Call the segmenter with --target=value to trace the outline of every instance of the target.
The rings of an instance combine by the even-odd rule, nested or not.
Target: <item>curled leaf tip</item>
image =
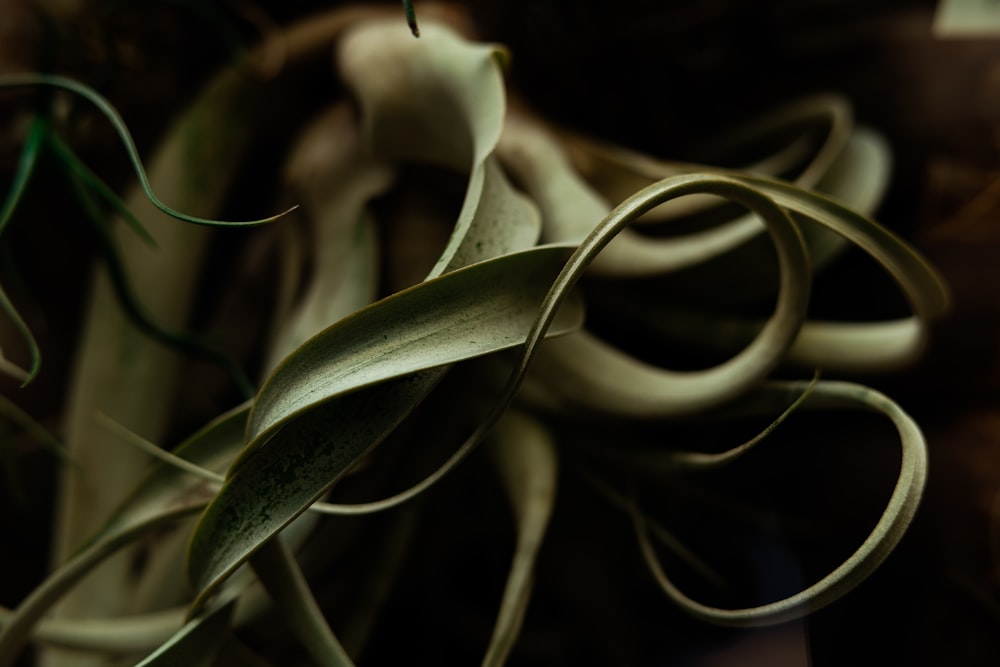
[[[209,226],[244,227],[250,227],[259,226],[275,222],[290,214],[301,207],[298,203],[281,212],[267,217],[252,220],[240,221],[226,221],[200,218],[184,214],[171,210],[164,211],[174,217],[189,222]]]
[[[31,379],[29,372],[17,365],[5,359],[0,359],[0,374],[4,375],[16,381],[20,381],[20,388],[24,388],[30,383]]]
[[[287,209],[279,213],[259,221],[261,224],[265,223],[274,222],[281,219],[295,211],[300,208],[300,204],[295,204]]]
[[[31,368],[26,372],[19,368],[17,369],[19,377],[14,379],[22,379],[20,386],[21,389],[27,388],[36,378],[40,369],[40,363],[34,363],[33,361]]]
[[[412,35],[416,38],[420,38],[420,31],[417,23],[414,6],[412,0],[403,0],[403,5],[406,21],[411,31]]]

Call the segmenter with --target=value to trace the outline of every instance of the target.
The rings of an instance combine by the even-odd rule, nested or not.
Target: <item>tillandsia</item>
[[[447,476],[484,444],[514,513],[516,544],[492,629],[482,638],[483,665],[501,665],[517,652],[552,514],[575,508],[556,504],[560,475],[577,475],[621,512],[652,577],[681,609],[702,620],[725,625],[767,625],[794,619],[837,601],[867,578],[892,552],[914,517],[927,477],[927,459],[921,429],[894,401],[874,389],[821,375],[894,370],[916,360],[926,346],[929,323],[947,310],[948,292],[931,266],[898,236],[870,219],[889,180],[889,153],[878,132],[853,124],[849,102],[833,93],[793,102],[728,134],[733,154],[756,153],[739,168],[673,162],[607,144],[549,123],[505,90],[506,50],[471,38],[453,11],[427,6],[418,41],[383,7],[338,10],[281,30],[255,53],[281,52],[285,70],[266,80],[236,68],[220,73],[166,136],[146,175],[118,113],[88,86],[39,73],[0,77],[2,87],[54,87],[94,103],[115,123],[137,168],[141,186],[119,201],[41,118],[27,137],[23,163],[5,203],[0,231],[12,220],[39,147],[46,144],[75,179],[88,217],[101,218],[95,191],[123,221],[135,220],[143,234],[108,225],[107,263],[96,269],[60,438],[73,464],[62,470],[55,568],[26,598],[0,616],[0,666],[13,665],[28,643],[37,643],[47,664],[218,664],[290,664],[245,632],[276,609],[301,647],[288,655],[326,665],[352,665],[372,644],[379,617],[401,575],[421,502],[447,490]],[[776,599],[737,598],[733,608],[697,600],[660,560],[665,552],[713,581],[725,579],[656,520],[646,499],[658,489],[738,466],[785,421],[825,409],[875,411],[894,426],[903,452],[897,480],[878,521],[830,572]],[[253,354],[207,355],[232,377],[258,377],[245,401],[237,387],[225,394],[230,407],[169,451],[159,446],[175,435],[177,398],[190,391],[185,357],[218,344],[181,334],[197,301],[220,285],[198,283],[199,272],[235,231],[218,220],[241,170],[253,170],[253,143],[275,123],[302,128],[287,148],[274,217],[252,220],[274,259],[271,294],[256,300]],[[812,280],[850,246],[865,252],[896,282],[912,314],[883,321],[835,322],[810,318]],[[748,420],[771,423],[759,436],[719,452],[648,440],[651,428]],[[639,337],[717,360],[702,368],[670,369],[594,328],[602,319]],[[292,92],[332,48],[338,89],[327,109],[288,109]],[[309,584],[318,572],[341,570],[359,579],[363,598],[334,609]],[[40,349],[6,292],[3,310],[31,353],[27,372],[3,356],[3,369],[23,381],[43,372]],[[330,515],[380,515],[387,534],[375,544]],[[6,415],[34,430],[12,397]]]

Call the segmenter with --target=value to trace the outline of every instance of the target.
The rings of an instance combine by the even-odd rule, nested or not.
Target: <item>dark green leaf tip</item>
[[[279,219],[290,211],[265,218],[246,221],[225,221],[202,218],[182,213],[173,209],[161,201],[154,193],[132,137],[123,119],[110,101],[88,85],[61,76],[36,73],[20,73],[0,76],[0,88],[36,87],[43,86],[64,90],[84,98],[96,107],[113,125],[126,151],[140,185],[150,202],[167,215],[189,223],[212,226],[257,226]]]
[[[414,37],[419,38],[420,36],[420,31],[417,23],[414,6],[412,0],[404,0],[402,2],[407,23]]]

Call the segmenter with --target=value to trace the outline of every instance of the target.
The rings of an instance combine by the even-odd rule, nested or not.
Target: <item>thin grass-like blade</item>
[[[84,186],[88,182],[73,169],[68,176],[69,184],[83,213],[91,224],[105,263],[106,270],[122,310],[130,319],[136,328],[153,339],[179,351],[203,358],[216,365],[226,373],[248,400],[254,394],[253,386],[245,372],[235,360],[207,343],[202,337],[190,332],[169,330],[153,319],[136,295],[128,276],[118,242],[91,190]],[[141,239],[151,239],[137,220],[132,226],[142,230]]]
[[[119,551],[154,530],[202,510],[211,495],[211,490],[202,479],[193,479],[187,472],[163,463],[155,469],[122,504],[120,509],[99,534],[58,568],[19,605],[0,632],[0,667],[9,665],[32,635],[34,627],[50,608],[54,605],[94,568]],[[247,408],[240,408],[215,420],[179,446],[177,452],[199,466],[215,470],[225,467],[240,446],[246,421]]]
[[[95,106],[108,120],[112,125],[126,151],[140,185],[150,202],[163,212],[177,219],[196,224],[214,226],[253,226],[275,221],[285,215],[288,211],[264,218],[245,221],[228,221],[214,220],[191,215],[174,209],[162,202],[154,192],[135,144],[124,120],[110,102],[93,88],[74,80],[59,76],[40,73],[23,73],[0,76],[0,88],[47,87],[65,90],[85,99]]]
[[[64,463],[75,464],[69,452],[55,435],[12,401],[5,396],[0,395],[0,417],[10,421],[23,431],[36,442],[51,452]]]
[[[67,444],[85,470],[102,470],[102,484],[87,487],[80,476],[62,477],[54,552],[63,560],[100,528],[139,478],[147,461],[142,455],[117,449],[109,454],[106,435],[94,428],[94,414],[103,413],[149,439],[160,441],[167,430],[183,366],[176,352],[140,333],[119,309],[111,279],[98,270],[90,295],[87,320],[82,329],[67,413]],[[206,219],[217,213],[260,132],[268,132],[286,119],[294,106],[286,103],[292,80],[285,76],[264,80],[248,77],[245,70],[229,68],[212,79],[190,109],[180,115],[149,162],[149,179],[157,193],[176,207]],[[127,205],[158,241],[155,251],[121,225],[118,243],[135,295],[155,321],[167,329],[181,330],[189,320],[210,239],[218,229],[178,223],[153,205],[139,186],[124,197]],[[298,70],[303,63],[322,56],[346,25],[372,13],[359,8],[338,10],[285,29],[254,53],[258,55],[277,49],[284,53],[287,74]],[[57,613],[76,618],[92,615],[116,616],[130,609],[135,597],[135,585],[124,557],[113,567],[102,568],[61,603]],[[178,563],[170,553],[152,552],[150,570]]]
[[[22,150],[10,188],[0,208],[0,236],[5,231],[21,199],[33,173],[46,137],[50,129],[46,120],[37,117],[33,122]],[[0,288],[0,309],[9,319],[27,347],[30,361],[27,370],[9,361],[0,350],[0,372],[22,381],[22,387],[30,383],[38,373],[41,363],[41,352],[31,331],[1,286]]]
[[[141,518],[128,523],[119,530],[107,534],[86,547],[57,569],[22,602],[0,632],[0,666],[7,667],[12,664],[24,646],[31,638],[35,626],[49,609],[55,604],[95,567],[122,549],[152,531],[187,516],[194,514],[205,506],[207,501],[204,497],[175,504],[151,515],[147,513]]]
[[[406,21],[414,37],[420,37],[420,30],[417,23],[413,0],[402,0]]]

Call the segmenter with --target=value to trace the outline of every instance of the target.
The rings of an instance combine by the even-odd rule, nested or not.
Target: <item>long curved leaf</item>
[[[751,395],[748,402],[759,401],[770,404],[809,390],[809,394],[803,403],[805,409],[853,408],[878,412],[889,418],[898,431],[902,448],[902,457],[898,478],[885,510],[872,531],[855,552],[825,577],[798,593],[781,600],[745,609],[721,609],[697,602],[679,590],[662,569],[647,533],[644,520],[638,511],[633,512],[634,525],[645,560],[665,593],[688,613],[704,620],[723,625],[771,625],[794,619],[831,604],[861,583],[889,556],[905,533],[917,510],[927,479],[927,453],[924,438],[918,426],[897,404],[883,394],[864,386],[843,382],[819,381],[810,389],[806,383],[774,383],[760,389],[756,397]]]
[[[497,424],[490,451],[506,488],[514,512],[517,529],[517,542],[494,629],[482,666],[503,666],[519,635],[530,597],[533,584],[535,562],[544,538],[555,502],[558,471],[558,460],[551,436],[538,422],[521,413],[509,411]]]
[[[534,205],[512,188],[493,156],[503,128],[506,104],[501,68],[505,55],[498,47],[468,42],[440,24],[428,23],[420,40],[400,40],[395,21],[370,21],[347,33],[338,48],[338,68],[362,108],[364,132],[373,153],[382,160],[437,165],[470,174],[463,204],[450,239],[429,277],[469,264],[534,245],[541,229]]]
[[[310,340],[281,364],[264,384],[251,412],[245,450],[230,469],[227,482],[204,514],[192,540],[188,563],[191,577],[202,596],[325,492],[359,457],[386,436],[433,386],[426,378],[438,376],[437,367],[521,345],[542,300],[572,249],[560,246],[543,246],[459,269],[382,300],[345,319]],[[581,325],[580,301],[569,299],[549,334],[565,333]]]
[[[89,543],[59,567],[21,603],[5,623],[0,636],[0,665],[5,666],[11,663],[31,636],[35,626],[48,610],[76,586],[79,581],[101,563],[149,532],[179,519],[197,513],[208,503],[203,480],[191,478],[190,474],[163,463],[155,469],[122,504],[119,511]],[[176,450],[199,466],[217,470],[229,462],[241,442],[247,413],[246,408],[240,408],[220,417],[193,435]]]
[[[726,362],[705,370],[678,372],[656,367],[631,357],[582,330],[563,339],[549,341],[540,346],[532,376],[559,396],[584,409],[639,417],[668,416],[703,410],[730,399],[762,381],[783,359],[805,320],[809,297],[811,273],[808,257],[798,229],[785,212],[753,187],[739,185],[725,177],[693,176],[674,177],[644,190],[616,210],[623,212],[640,205],[644,211],[653,200],[668,200],[689,192],[717,192],[746,206],[762,217],[775,243],[781,269],[778,303],[766,326],[748,346]],[[621,213],[625,219],[638,213]]]
[[[0,633],[0,666],[6,667],[11,665],[31,636],[34,627],[48,610],[55,604],[95,567],[122,549],[149,532],[184,517],[192,515],[205,506],[206,499],[196,498],[162,510],[155,514],[130,523],[122,529],[109,534],[83,549],[59,568],[21,603]]]
[[[11,186],[0,208],[0,236],[5,231],[26,189],[35,168],[49,128],[47,121],[42,118],[36,118],[33,122],[21,153]],[[0,289],[0,311],[6,314],[28,348],[30,362],[27,371],[6,359],[0,349],[0,372],[20,380],[23,388],[32,381],[39,371],[41,363],[41,352],[31,331],[1,286]]]
[[[374,221],[364,211],[370,200],[385,191],[392,183],[393,171],[385,165],[374,160],[361,149],[357,123],[347,103],[339,103],[322,115],[304,131],[298,140],[285,167],[286,180],[294,198],[301,203],[299,212],[307,225],[314,271],[299,300],[281,321],[269,354],[268,370],[303,342],[334,322],[374,301],[377,295],[378,268],[377,243]]]
[[[214,664],[215,658],[230,636],[230,624],[235,602],[234,598],[205,610],[202,614],[189,620],[163,643],[136,665],[136,667],[209,667]]]
[[[102,469],[104,483],[84,488],[79,476],[63,477],[54,552],[63,560],[102,525],[142,472],[144,457],[119,450],[109,453],[103,445],[108,439],[94,428],[94,415],[100,411],[153,441],[163,438],[181,375],[176,353],[138,333],[118,309],[108,276],[98,271],[90,294],[87,322],[83,325],[67,413],[67,444],[84,469]],[[266,80],[247,77],[245,69],[227,68],[211,79],[190,109],[180,115],[149,162],[149,180],[160,197],[184,211],[207,218],[217,214],[237,172],[260,132],[268,132],[294,112],[285,97],[302,65],[327,55],[331,41],[350,23],[381,12],[367,8],[341,8],[285,28],[254,52],[255,56],[281,51],[287,75]],[[118,237],[135,293],[152,316],[165,326],[179,330],[187,320],[210,237],[218,229],[178,223],[157,209],[137,186],[125,199],[127,205],[149,229],[159,245],[155,252],[130,233]],[[100,569],[62,602],[56,613],[71,617],[120,615],[130,607],[135,597],[135,582],[123,556],[115,566]],[[176,566],[177,560],[170,552],[154,551],[144,572],[156,572]],[[146,588],[145,574],[139,587]]]
[[[65,77],[40,73],[23,73],[0,76],[0,88],[47,87],[59,89],[70,92],[89,101],[105,116],[112,125],[126,151],[140,185],[148,199],[160,210],[174,218],[195,224],[215,226],[253,226],[275,221],[289,212],[287,211],[260,219],[244,221],[225,221],[208,219],[187,214],[172,208],[161,201],[154,192],[134,142],[124,120],[110,102],[91,87],[74,80]]]
[[[111,619],[69,619],[53,618],[41,620],[33,629],[32,640],[36,643],[78,650],[89,650],[97,652],[132,653],[151,650],[168,640],[184,622],[186,607],[176,607],[161,611],[137,614]],[[14,615],[14,611],[0,607],[0,627],[6,625]]]

